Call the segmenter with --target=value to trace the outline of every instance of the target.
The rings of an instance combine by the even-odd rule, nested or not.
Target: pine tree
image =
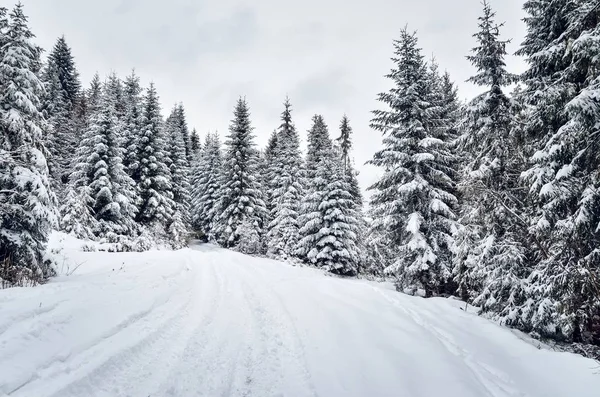
[[[140,199],[139,209],[136,220],[143,225],[149,227],[160,238],[166,238],[166,230],[171,224],[173,215],[175,211],[172,191],[171,174],[167,163],[168,153],[162,127],[162,118],[160,112],[159,98],[153,83],[151,83],[144,98],[139,152],[140,164],[140,181],[137,186]]]
[[[348,117],[344,115],[340,124],[340,135],[336,140],[340,148],[342,159],[343,169],[347,179],[347,182],[350,186],[350,192],[354,198],[357,211],[361,211],[363,206],[363,200],[362,193],[359,186],[357,177],[358,173],[354,168],[350,156],[350,152],[352,148],[352,139],[351,141],[352,129]]]
[[[328,128],[322,116],[320,115],[314,115],[312,119],[313,123],[310,130],[308,132],[308,145],[305,165],[306,173],[306,178],[310,180],[314,178],[317,171],[318,164],[321,158],[323,158],[328,152],[332,150],[332,143],[329,135]]]
[[[222,167],[221,148],[218,133],[209,133],[206,137],[205,142],[200,159],[195,165],[192,178],[193,182],[191,189],[192,193],[192,224],[197,231],[208,241],[216,241],[216,222],[218,218],[219,204],[219,197]]]
[[[41,111],[41,98],[44,88],[35,71],[39,57],[39,48],[32,43],[33,35],[27,24],[27,18],[23,13],[23,6],[19,3],[11,12],[9,21],[0,23],[5,26],[6,33],[2,38],[3,45],[0,49],[0,283],[8,286],[42,282],[54,273],[51,265],[43,259],[49,233],[56,222],[54,206],[55,200],[48,179],[48,171],[42,139],[48,128]],[[0,21],[4,19],[0,12]]]
[[[260,237],[262,233],[262,224],[266,211],[265,205],[263,200],[258,176],[256,172],[258,157],[254,147],[254,136],[250,121],[250,114],[246,101],[240,97],[234,111],[234,118],[231,122],[228,137],[225,143],[222,186],[219,193],[220,197],[218,222],[216,231],[221,243],[227,247],[240,249],[241,240],[251,237],[247,229],[252,228]]]
[[[139,78],[134,71],[126,78],[124,84],[124,99],[125,113],[123,123],[123,134],[124,139],[123,148],[123,164],[128,174],[136,185],[140,182],[140,144],[142,125],[142,101],[141,96],[142,90]],[[140,202],[138,197],[135,202]]]
[[[357,242],[358,237],[359,217],[355,209],[355,204],[345,176],[341,154],[334,149],[321,116],[313,118],[315,124],[311,130],[314,145],[309,146],[309,154],[312,160],[312,170],[306,180],[306,186],[307,192],[303,198],[300,210],[301,214],[298,221],[300,225],[299,238],[295,253],[300,259],[331,272],[344,275],[356,275],[360,254]]]
[[[199,154],[201,150],[200,138],[195,128],[194,128],[190,136],[190,151],[191,161],[190,165],[191,165],[196,161],[198,160]]]
[[[474,36],[478,43],[468,58],[477,70],[477,74],[468,80],[488,90],[472,100],[466,110],[459,145],[462,157],[466,159],[460,188],[464,201],[461,213],[461,228],[456,238],[457,244],[454,273],[459,286],[461,296],[471,298],[475,304],[482,307],[483,312],[509,325],[518,325],[519,307],[524,298],[523,284],[527,274],[526,226],[522,221],[521,191],[519,184],[519,176],[522,165],[513,123],[514,105],[502,90],[516,78],[506,71],[504,59],[506,52],[506,41],[500,40],[499,26],[494,21],[495,14],[484,0],[483,14],[479,19],[479,31]]]
[[[95,73],[90,84],[90,86],[86,93],[87,109],[89,115],[90,115],[99,109],[101,98],[102,84],[98,73]]]
[[[405,28],[401,33],[400,39],[394,42],[396,67],[386,76],[395,84],[391,91],[379,94],[379,101],[386,105],[387,109],[374,111],[371,127],[384,135],[383,143],[384,149],[376,153],[370,163],[383,168],[384,174],[370,189],[374,191],[371,200],[373,226],[381,237],[395,249],[393,261],[385,271],[398,277],[397,288],[412,293],[421,293],[427,296],[438,294],[444,290],[449,278],[452,238],[457,200],[454,194],[453,161],[448,142],[438,133],[439,108],[434,101],[438,93],[417,45],[417,37]]]
[[[92,116],[79,148],[73,187],[69,193],[69,200],[80,200],[89,206],[89,212],[96,220],[90,225],[76,224],[75,216],[80,215],[86,220],[88,213],[76,203],[71,202],[64,207],[63,224],[72,232],[79,233],[80,237],[88,237],[90,227],[92,232],[95,237],[109,241],[114,241],[120,236],[127,236],[134,237],[137,233],[135,222],[134,187],[133,182],[127,174],[122,163],[122,148],[120,142],[120,132],[117,117],[117,103],[113,88],[109,79],[103,90],[99,109]]]
[[[441,122],[442,133],[446,136],[448,140],[455,140],[459,134],[458,129],[461,116],[462,106],[458,97],[458,91],[455,85],[452,81],[448,72],[446,72],[442,75],[441,88],[441,94],[440,113],[439,115]]]
[[[81,137],[78,136],[76,110],[80,100],[81,86],[70,47],[69,48],[63,35],[57,41],[48,58],[48,62],[42,77],[46,84],[46,94],[44,100],[44,110],[47,118],[52,128],[46,138],[47,147],[49,151],[49,168],[56,189],[62,190],[62,184],[68,182],[74,153]]]
[[[75,145],[74,139],[75,135],[74,129],[75,125],[72,119],[73,114],[66,99],[65,92],[62,90],[58,76],[58,71],[55,65],[49,64],[46,69],[44,77],[45,82],[44,109],[44,114],[51,128],[44,137],[44,143],[48,151],[48,159],[47,157],[49,171],[53,184],[53,189],[59,193],[62,188],[62,184],[67,181],[74,149]]]
[[[272,207],[269,219],[267,238],[267,253],[272,256],[286,259],[292,256],[296,247],[298,238],[298,206],[303,193],[302,180],[302,160],[299,145],[299,137],[291,117],[291,102],[286,98],[281,118],[282,123],[277,133],[276,144],[277,149],[274,156],[269,174],[273,177],[269,200]]]
[[[277,180],[278,167],[277,167],[279,155],[278,154],[278,143],[279,135],[277,130],[273,130],[270,136],[266,147],[261,156],[260,172],[261,178],[261,185],[267,213],[266,225],[268,225],[272,220],[271,216],[274,212],[274,202],[273,195]]]
[[[520,52],[528,58],[529,68],[524,75],[525,89],[522,95],[530,109],[527,113],[526,125],[532,148],[531,167],[523,174],[530,185],[530,199],[533,204],[531,233],[536,241],[536,263],[530,278],[529,300],[523,310],[529,326],[539,334],[581,342],[600,343],[600,207],[600,149],[597,137],[599,132],[600,106],[597,99],[600,94],[600,73],[597,66],[597,43],[600,37],[598,27],[600,2],[577,0],[536,1],[530,0],[524,6],[529,15],[526,19],[528,33]]]
[[[87,183],[86,178],[81,178],[82,174],[76,168],[73,173],[73,177],[67,186],[63,203],[60,207],[60,230],[73,235],[80,239],[87,240],[96,240],[96,233],[100,228],[97,221],[91,211],[91,209],[94,203],[90,193],[90,187],[84,184]]]
[[[349,124],[349,119],[345,114],[341,120],[340,127],[340,136],[336,140],[340,147],[342,154],[342,160],[345,171],[350,165],[350,160],[349,153],[351,149],[352,145],[351,135],[352,133],[352,129]]]
[[[115,112],[115,116],[119,125],[123,122],[126,110],[126,103],[124,90],[123,83],[120,79],[115,72],[111,72],[108,77],[104,85],[103,89],[106,93],[111,99],[112,106]]]
[[[79,80],[79,74],[76,68],[75,62],[71,52],[71,48],[67,44],[64,36],[61,36],[57,41],[49,55],[47,64],[56,69],[62,92],[64,93],[64,98],[67,103],[69,108],[72,109],[79,98],[81,88],[81,84]]]
[[[174,110],[175,119],[177,124],[176,126],[179,131],[181,135],[181,139],[184,147],[186,160],[189,165],[193,160],[192,156],[191,139],[190,134],[187,123],[184,107],[182,103],[179,103]]]
[[[189,179],[189,164],[187,159],[184,138],[187,134],[187,124],[185,120],[185,114],[182,105],[179,105],[174,108],[165,125],[165,135],[168,139],[168,163],[170,170],[173,199],[176,205],[175,207],[177,224],[171,227],[171,231],[178,236],[183,236],[187,229],[186,225],[189,224],[190,188]]]

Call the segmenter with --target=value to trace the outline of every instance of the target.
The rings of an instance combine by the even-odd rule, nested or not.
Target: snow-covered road
[[[183,251],[116,254],[102,253],[77,253],[75,260],[84,264],[72,275],[61,277],[42,287],[0,290],[0,396],[44,397],[95,396],[312,396],[485,397],[489,396],[594,397],[600,396],[600,370],[595,362],[570,354],[541,350],[521,340],[516,334],[460,309],[452,300],[412,298],[398,293],[381,284],[330,277],[319,271],[241,255],[209,246],[198,246]]]

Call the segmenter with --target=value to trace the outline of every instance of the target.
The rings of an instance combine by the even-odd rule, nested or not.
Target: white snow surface
[[[247,256],[208,245],[195,245],[189,250],[134,253],[78,252],[74,244],[64,249],[64,256],[80,266],[40,287],[0,290],[0,396],[38,397],[101,396],[305,396],[486,397],[506,396],[565,397],[597,397],[600,392],[600,369],[595,362],[573,354],[538,349],[516,333],[462,309],[463,303],[447,299],[425,299],[399,294],[388,284],[332,277],[313,269]]]

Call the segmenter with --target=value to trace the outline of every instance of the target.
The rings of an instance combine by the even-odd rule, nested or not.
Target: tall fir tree
[[[260,249],[261,243],[257,238],[262,237],[263,227],[262,222],[266,214],[266,208],[261,194],[260,181],[257,174],[258,158],[254,145],[254,135],[250,120],[250,113],[245,99],[239,98],[234,110],[234,117],[230,124],[228,137],[225,143],[225,148],[222,179],[220,193],[219,214],[217,226],[217,234],[221,243],[226,247],[242,249],[249,253],[257,253]]]
[[[279,158],[278,153],[278,143],[279,135],[277,130],[273,130],[270,136],[265,149],[261,154],[260,174],[261,178],[261,186],[267,212],[266,224],[268,225],[272,220],[272,215],[274,212],[274,201],[273,197],[277,178],[277,159]]]
[[[90,85],[86,93],[86,98],[88,110],[88,114],[91,114],[99,109],[101,98],[102,85],[99,74],[96,72],[91,80]]]
[[[120,128],[117,117],[117,97],[109,79],[105,85],[100,100],[100,107],[91,117],[88,128],[78,149],[72,189],[68,196],[69,200],[63,208],[63,225],[71,232],[78,233],[80,237],[88,237],[92,235],[97,238],[115,242],[122,236],[136,237],[138,227],[135,223],[135,203],[134,184],[122,164],[123,152],[120,136]],[[88,213],[81,207],[81,203],[88,205]],[[95,219],[90,224],[89,222],[90,215]]]
[[[462,110],[462,105],[458,96],[458,91],[448,72],[446,72],[442,75],[441,88],[442,93],[441,95],[440,114],[439,116],[442,121],[442,132],[446,135],[449,140],[454,140],[458,137],[459,133],[458,129]]]
[[[56,66],[52,64],[48,64],[44,73],[45,91],[43,103],[44,114],[51,128],[44,137],[44,142],[48,152],[48,166],[54,190],[60,192],[64,183],[68,180],[68,176],[75,147],[76,125],[73,121],[73,114],[66,99],[65,94],[61,87]]]
[[[153,83],[151,83],[144,98],[142,118],[142,127],[139,144],[139,156],[140,162],[138,190],[140,201],[137,217],[137,221],[149,228],[160,238],[167,238],[167,228],[172,224],[175,207],[173,197],[171,175],[167,161],[168,155],[166,139],[163,132],[161,112],[158,95]]]
[[[478,71],[469,81],[488,90],[469,102],[462,125],[459,146],[461,156],[465,159],[460,188],[464,200],[461,212],[461,227],[456,236],[455,276],[458,283],[461,296],[482,307],[482,312],[508,325],[519,325],[519,306],[524,300],[524,281],[527,276],[528,246],[522,206],[523,191],[519,183],[519,175],[522,168],[522,160],[516,138],[513,121],[514,105],[502,89],[516,80],[514,75],[507,72],[504,59],[506,55],[506,41],[500,40],[500,26],[494,22],[495,15],[488,2],[483,2],[483,14],[479,19],[479,30],[474,36],[478,44],[468,58]]]
[[[78,72],[70,48],[66,42],[65,37],[61,35],[49,55],[47,65],[42,77],[46,84],[46,94],[44,100],[45,113],[52,128],[47,135],[46,140],[49,151],[49,160],[50,172],[57,189],[62,190],[62,185],[68,181],[72,168],[71,166],[74,154],[81,138],[78,131],[79,126],[76,111],[81,99],[81,85]]]
[[[115,72],[111,72],[108,76],[107,80],[103,83],[103,90],[111,99],[112,106],[115,112],[115,116],[119,124],[122,124],[123,122],[126,110],[126,104],[124,88],[122,80],[118,76]],[[102,101],[102,97],[100,100]]]
[[[350,155],[352,147],[352,141],[351,136],[353,132],[348,117],[344,115],[340,124],[340,135],[336,140],[339,146],[341,153],[343,169],[347,179],[347,182],[350,186],[350,190],[355,202],[357,211],[362,211],[363,203],[363,198],[357,177],[358,173],[354,167]]]
[[[5,20],[0,11],[0,25],[5,25],[1,41],[3,45],[0,49],[0,284],[11,286],[42,282],[53,274],[53,267],[43,259],[49,234],[56,223],[55,199],[50,187],[43,138],[49,127],[43,118],[41,98],[44,92],[43,84],[36,75],[40,49],[32,43],[33,35],[28,26],[26,17],[23,12],[23,6],[19,3],[9,14],[9,20]]]
[[[272,256],[286,259],[293,256],[298,240],[298,219],[299,203],[303,194],[302,177],[303,167],[298,134],[292,120],[291,113],[291,103],[287,97],[284,103],[284,110],[281,115],[281,124],[277,133],[277,150],[271,165],[272,169],[268,170],[267,174],[273,178],[270,193],[271,212],[269,218],[267,237],[267,253]]]
[[[336,140],[341,150],[344,169],[345,170],[350,167],[350,151],[352,147],[352,142],[351,137],[352,133],[352,129],[350,125],[348,117],[344,115],[341,121],[340,126],[340,136]]]
[[[180,133],[184,148],[185,152],[186,161],[190,164],[193,160],[192,156],[191,139],[191,135],[189,130],[185,113],[185,109],[182,103],[179,103],[174,110],[174,114],[177,125],[176,125]]]
[[[322,117],[318,115],[313,118],[313,125],[309,133],[309,145],[307,155],[307,176],[305,182],[306,192],[301,201],[299,223],[299,239],[294,253],[302,260],[331,272],[344,275],[353,275],[357,273],[358,261],[360,255],[357,241],[358,237],[359,219],[343,167],[343,161],[340,153],[334,149],[325,123]]]
[[[189,167],[188,158],[186,154],[186,144],[183,138],[188,136],[187,127],[183,106],[180,104],[174,108],[165,125],[165,135],[168,140],[167,151],[168,149],[168,162],[170,170],[172,187],[173,199],[176,205],[176,216],[178,224],[173,226],[173,231],[180,235],[185,233],[186,226],[189,222],[190,191],[189,176]],[[181,230],[175,231],[175,227]]]
[[[196,161],[199,159],[201,148],[200,138],[196,129],[194,128],[191,133],[190,136],[190,151],[191,161],[190,165],[191,165]]]
[[[307,179],[313,179],[317,171],[319,160],[332,150],[333,145],[329,135],[328,127],[325,122],[323,116],[318,114],[313,116],[312,120],[313,124],[308,132],[308,139],[307,152],[305,164],[306,176]]]
[[[200,158],[194,165],[192,178],[193,182],[191,188],[192,196],[191,217],[193,227],[201,234],[202,238],[208,241],[216,241],[216,221],[218,220],[219,202],[219,197],[222,167],[221,144],[217,133],[209,133],[206,137]]]
[[[141,96],[142,90],[139,77],[133,72],[125,79],[124,86],[124,106],[123,135],[123,164],[128,174],[137,185],[140,181],[140,144],[142,125],[142,100]],[[138,197],[135,202],[140,202]]]
[[[530,278],[531,282],[528,301],[523,310],[529,327],[540,334],[580,342],[600,343],[600,176],[600,147],[598,142],[600,111],[600,73],[598,67],[597,44],[599,40],[600,1],[575,0],[536,1],[526,1],[528,34],[519,53],[527,57],[529,68],[524,74],[525,88],[522,95],[529,108],[527,112],[526,127],[533,149],[530,168],[523,174],[530,187],[530,199],[533,205],[530,233],[536,241],[536,262]]]
[[[386,109],[374,111],[371,127],[384,135],[383,141],[384,149],[376,153],[370,163],[382,168],[384,172],[380,180],[370,187],[373,192],[371,203],[374,228],[385,242],[395,247],[394,258],[385,271],[398,277],[397,288],[410,293],[420,293],[430,296],[444,291],[450,275],[451,247],[457,201],[454,192],[453,172],[451,166],[453,161],[448,142],[437,133],[439,109],[436,103],[432,103],[437,95],[435,83],[429,74],[415,35],[404,28],[399,39],[395,41],[395,68],[386,76],[395,84],[391,91],[379,94],[379,101],[386,105]]]
[[[73,108],[79,98],[81,91],[81,84],[79,78],[79,74],[76,68],[75,62],[71,50],[66,41],[64,35],[58,39],[48,57],[48,64],[56,69],[58,78],[65,100],[68,104],[69,108]]]
[[[339,146],[339,151],[341,155],[343,170],[349,192],[352,196],[358,224],[357,240],[358,252],[357,267],[356,272],[360,274],[368,274],[373,275],[375,270],[374,257],[369,257],[368,246],[368,224],[363,212],[363,195],[358,180],[359,173],[356,169],[350,154],[352,149],[352,137],[353,131],[348,117],[344,115],[339,125],[340,134],[336,141]]]

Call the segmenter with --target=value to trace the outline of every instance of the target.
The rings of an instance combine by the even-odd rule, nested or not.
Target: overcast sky
[[[442,69],[447,69],[459,87],[461,98],[472,98],[479,90],[464,81],[474,72],[465,57],[474,43],[471,36],[476,30],[481,8],[480,0],[308,0],[300,1],[272,0],[239,1],[177,0],[22,0],[38,44],[49,50],[58,36],[64,34],[72,50],[85,87],[97,70],[102,77],[113,71],[124,77],[134,66],[144,84],[154,80],[163,104],[164,116],[176,102],[184,102],[190,126],[196,127],[203,138],[207,131],[217,131],[224,137],[237,96],[245,95],[249,103],[258,144],[264,146],[272,130],[278,126],[283,99],[289,94],[294,110],[293,117],[304,144],[312,115],[316,113],[323,114],[333,137],[337,136],[340,118],[346,112],[354,130],[354,159],[361,172],[359,179],[364,189],[376,178],[378,171],[364,164],[380,146],[381,136],[368,128],[370,111],[380,106],[375,99],[377,94],[391,86],[383,76],[391,69],[392,43],[404,25],[417,32],[425,55],[435,55]],[[490,0],[499,21],[504,21],[503,37],[514,39],[508,49],[513,54],[525,35],[520,0]],[[507,61],[510,71],[517,73],[524,69],[523,60],[510,56]]]

